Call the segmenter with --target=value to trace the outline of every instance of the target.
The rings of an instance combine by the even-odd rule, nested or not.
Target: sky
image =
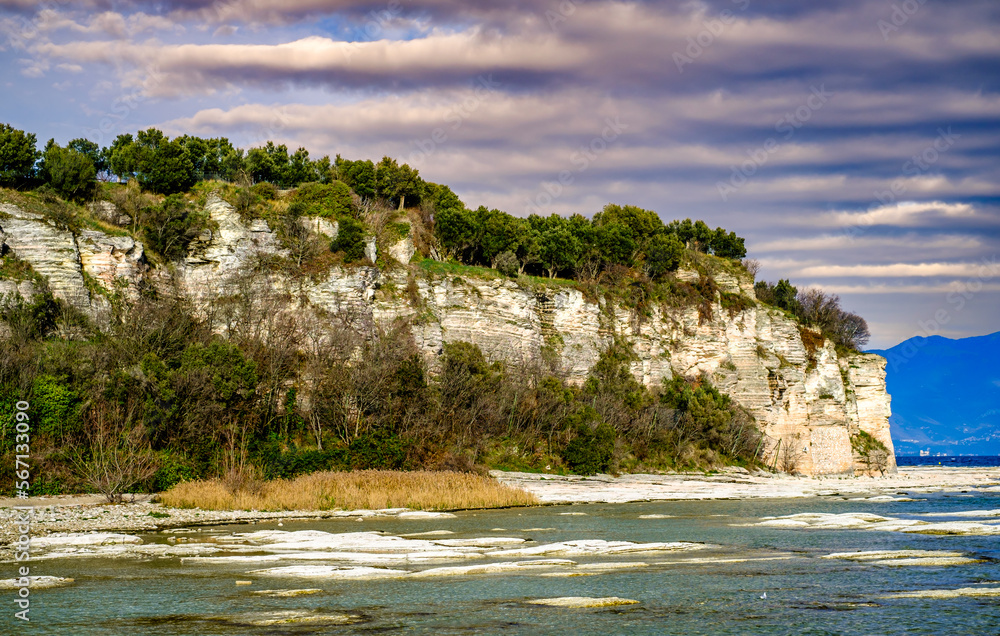
[[[81,136],[108,146],[117,134],[156,127],[171,135],[225,136],[244,149],[272,140],[321,155],[377,159],[388,154],[414,166],[426,180],[450,185],[469,206],[499,208],[514,214],[593,214],[610,202],[654,209],[665,219],[699,218],[743,235],[764,280],[790,279],[800,289],[815,286],[840,296],[844,307],[867,318],[874,348],[887,348],[915,335],[972,336],[1000,331],[1000,5],[994,0],[830,0],[823,2],[748,0],[677,2],[581,0],[197,0],[112,2],[101,0],[0,0],[0,121],[61,143]]]

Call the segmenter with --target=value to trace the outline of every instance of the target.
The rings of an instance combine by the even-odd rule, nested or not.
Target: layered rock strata
[[[490,358],[520,361],[545,359],[572,382],[582,382],[602,351],[615,337],[627,340],[636,352],[631,371],[641,382],[652,386],[673,375],[709,377],[714,385],[751,411],[767,438],[760,455],[777,469],[809,475],[823,475],[895,470],[888,421],[890,399],[885,387],[885,359],[871,354],[839,355],[830,341],[805,334],[793,317],[756,301],[751,278],[722,270],[713,274],[720,291],[743,298],[736,309],[726,309],[718,292],[710,308],[653,306],[639,312],[612,300],[588,297],[576,287],[564,284],[524,285],[503,277],[432,276],[420,268],[397,266],[384,270],[374,267],[332,268],[323,278],[294,281],[273,277],[267,285],[289,292],[290,311],[305,304],[367,325],[407,318],[416,342],[434,369],[445,342],[475,342]],[[141,245],[126,237],[112,237],[90,229],[78,235],[52,227],[41,217],[7,205],[0,223],[0,242],[45,275],[54,294],[84,311],[97,311],[105,300],[88,290],[87,278],[109,289],[119,288],[133,295],[143,282],[166,283],[204,309],[220,296],[236,292],[236,280],[264,257],[284,254],[275,232],[262,220],[244,223],[229,204],[213,196],[206,207],[214,227],[194,242],[185,260],[148,272]],[[861,431],[869,434],[890,450],[885,462],[875,467],[851,445]],[[408,262],[413,253],[410,241],[389,250],[389,255]],[[337,229],[316,223],[311,228],[328,235]],[[680,271],[679,279],[698,280],[698,272]]]

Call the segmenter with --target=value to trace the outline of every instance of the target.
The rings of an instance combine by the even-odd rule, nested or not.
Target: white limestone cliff
[[[751,278],[722,270],[714,275],[720,290],[745,297],[741,308],[729,313],[717,293],[709,318],[695,306],[651,306],[643,313],[602,298],[589,298],[572,284],[523,284],[501,276],[468,278],[431,275],[417,265],[383,271],[375,267],[332,268],[324,277],[294,283],[274,277],[268,284],[288,288],[293,303],[305,303],[364,324],[409,319],[416,343],[434,369],[445,342],[475,342],[491,359],[550,361],[570,382],[582,382],[602,351],[617,335],[630,342],[636,354],[631,372],[646,385],[655,385],[674,374],[690,377],[702,375],[753,413],[768,441],[761,454],[775,468],[807,475],[853,474],[873,469],[852,448],[852,440],[863,430],[889,448],[889,457],[879,470],[895,471],[888,421],[890,399],[885,387],[885,359],[871,354],[838,355],[831,342],[804,338],[797,322],[783,312],[755,301]],[[234,290],[233,280],[263,257],[283,254],[276,235],[264,221],[242,222],[230,204],[211,196],[206,207],[214,226],[192,244],[187,258],[159,271],[147,271],[142,245],[126,237],[112,237],[89,229],[78,236],[51,226],[42,218],[8,205],[0,222],[0,242],[48,278],[53,293],[83,311],[96,311],[104,300],[89,292],[83,274],[109,289],[116,285],[132,296],[145,279],[169,280],[198,307]],[[399,261],[412,257],[412,243],[399,248]],[[680,271],[680,280],[698,280],[698,272]]]

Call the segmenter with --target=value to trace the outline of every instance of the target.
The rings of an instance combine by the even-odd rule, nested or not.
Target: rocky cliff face
[[[572,381],[582,382],[606,345],[615,337],[627,338],[636,352],[632,373],[645,384],[658,384],[664,377],[708,375],[716,386],[753,412],[768,440],[761,455],[778,469],[810,475],[849,474],[873,470],[895,471],[888,421],[890,399],[885,389],[885,360],[877,355],[853,354],[840,358],[831,343],[802,332],[796,322],[778,310],[755,302],[751,280],[724,271],[714,274],[720,290],[741,296],[745,301],[725,309],[718,294],[710,308],[653,306],[641,313],[606,299],[587,297],[573,286],[556,284],[524,286],[504,277],[472,278],[433,275],[399,266],[384,271],[374,267],[333,268],[323,279],[296,283],[292,298],[332,313],[350,312],[351,319],[368,323],[408,318],[417,344],[433,368],[445,342],[468,341],[479,345],[490,358],[512,360],[547,360]],[[54,294],[85,311],[100,310],[103,299],[89,291],[84,277],[132,292],[146,279],[169,280],[197,305],[205,305],[220,294],[231,293],[231,281],[261,256],[282,253],[277,237],[262,220],[245,225],[228,203],[213,197],[206,207],[217,227],[196,240],[185,260],[171,266],[172,270],[147,271],[140,243],[87,230],[77,235],[51,227],[41,218],[6,205],[0,241],[48,278]],[[851,445],[862,430],[884,444],[891,452],[883,464],[873,464]],[[408,261],[413,246],[405,243],[389,254]],[[679,278],[698,279],[697,272],[681,272]],[[288,281],[276,280],[274,286],[290,286]]]

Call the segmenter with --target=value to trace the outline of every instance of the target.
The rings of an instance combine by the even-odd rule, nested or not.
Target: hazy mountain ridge
[[[905,455],[917,454],[919,450],[929,450],[933,453],[976,455],[1000,455],[1000,332],[988,335],[954,340],[939,336],[912,338],[886,350],[871,351],[887,358],[887,387],[892,397],[891,435],[898,454]]]

